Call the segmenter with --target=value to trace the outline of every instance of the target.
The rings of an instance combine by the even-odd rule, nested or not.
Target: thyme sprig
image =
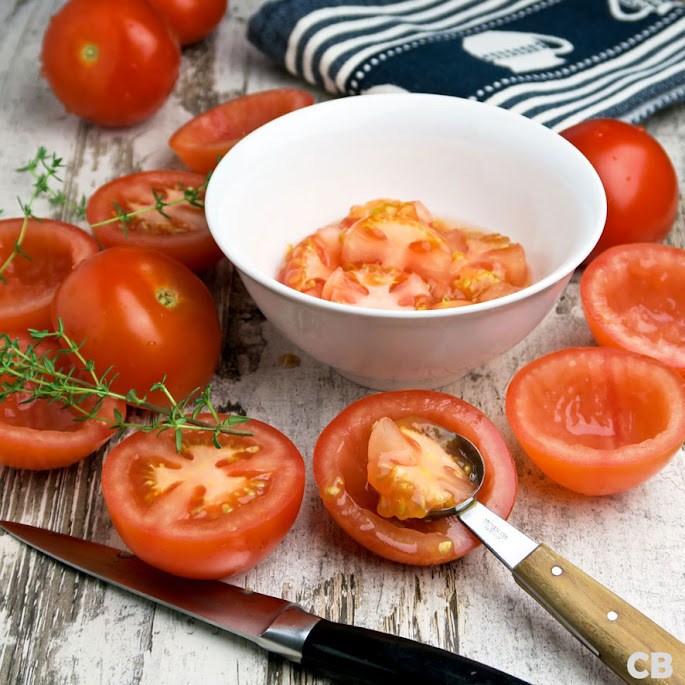
[[[156,431],[158,435],[167,430],[173,430],[177,451],[181,451],[184,430],[211,431],[213,444],[220,449],[219,434],[252,436],[253,432],[234,428],[250,419],[232,415],[221,421],[211,401],[211,385],[198,389],[178,402],[165,386],[165,377],[150,387],[150,392],[161,391],[169,401],[169,407],[158,406],[140,397],[133,389],[124,395],[113,391],[110,386],[117,375],[111,366],[100,376],[96,374],[93,362],[84,358],[80,351],[82,344],[77,344],[67,336],[60,321],[56,332],[28,330],[33,341],[24,350],[17,339],[12,339],[5,333],[0,334],[0,403],[13,393],[22,395],[21,403],[42,399],[72,407],[81,415],[74,419],[81,422],[92,419],[109,424],[119,437],[130,427],[146,432]],[[97,415],[107,397],[120,400],[151,413],[150,422],[145,424],[128,422],[123,414],[115,408],[113,421]],[[65,347],[55,351],[42,352],[36,349],[42,340],[53,338]],[[196,418],[201,412],[208,412],[214,417],[214,424]],[[61,363],[67,355],[79,362],[76,368]],[[86,405],[84,401],[90,398],[94,401]]]
[[[27,232],[29,219],[41,220],[33,214],[33,206],[39,198],[46,197],[51,205],[63,206],[73,210],[78,219],[85,219],[87,202],[85,194],[78,202],[71,201],[59,187],[55,189],[54,184],[62,184],[63,180],[58,174],[59,170],[65,166],[61,158],[54,153],[49,153],[41,145],[33,159],[15,171],[22,173],[29,173],[33,178],[33,192],[29,200],[25,203],[17,197],[23,216],[23,222],[19,234],[11,252],[0,266],[0,282],[6,284],[5,272],[17,255],[30,260],[30,255],[26,254],[21,247]],[[169,220],[166,208],[185,202],[192,206],[203,209],[204,205],[200,194],[207,188],[211,172],[206,177],[204,183],[196,188],[180,185],[184,196],[168,201],[156,190],[152,189],[154,204],[131,212],[124,212],[118,204],[113,202],[116,215],[109,219],[92,224],[92,228],[120,221],[125,236],[134,217],[154,210]]]
[[[40,147],[35,157],[16,171],[30,173],[34,180],[32,195],[26,203],[17,198],[23,217],[21,228],[12,250],[0,267],[0,280],[4,285],[6,281],[4,274],[11,263],[18,256],[28,259],[32,258],[21,249],[27,232],[29,219],[37,219],[33,213],[33,204],[41,197],[47,196],[51,204],[57,204],[67,206],[75,210],[78,216],[85,217],[85,210],[86,200],[84,195],[79,205],[72,202],[65,197],[62,191],[53,187],[54,182],[62,183],[62,179],[58,175],[59,169],[63,167],[62,159],[54,154],[49,154],[44,147]]]
[[[172,200],[166,200],[156,189],[152,188],[152,192],[155,204],[130,212],[124,212],[116,202],[112,203],[116,212],[116,216],[106,220],[91,224],[91,228],[109,224],[116,222],[120,222],[125,236],[126,235],[132,218],[138,215],[151,211],[155,211],[167,219],[171,218],[166,211],[166,208],[182,203],[186,203],[197,208],[204,209],[204,204],[200,196],[202,191],[206,190],[211,175],[211,171],[205,178],[204,183],[197,187],[188,187],[181,183],[180,187],[183,192],[183,196]]]

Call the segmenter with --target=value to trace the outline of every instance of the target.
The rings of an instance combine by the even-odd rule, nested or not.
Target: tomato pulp
[[[172,89],[178,76],[180,63],[180,50],[178,42],[167,23],[157,10],[145,0],[69,0],[52,18],[43,38],[41,57],[41,71],[54,93],[67,110],[95,123],[113,127],[130,125],[147,119],[162,106]]]
[[[523,247],[502,235],[453,226],[434,218],[421,202],[379,199],[352,207],[348,215],[339,222],[321,228],[290,249],[278,274],[279,282],[306,294],[337,303],[389,310],[420,310],[459,307],[498,298],[519,291],[529,283],[529,271]]]
[[[94,361],[96,373],[100,375],[111,367],[112,390],[125,395],[131,390],[155,404],[167,406],[170,400],[159,390],[150,393],[150,387],[166,378],[165,385],[176,401],[180,401],[197,388],[204,387],[210,380],[218,362],[221,344],[221,330],[214,302],[206,286],[195,274],[178,262],[156,251],[130,246],[110,248],[85,261],[66,278],[56,293],[51,310],[54,326],[61,320],[65,332],[74,342],[83,344],[80,350],[85,359]]]
[[[213,170],[221,157],[233,147],[238,141],[257,128],[282,115],[300,108],[313,104],[314,98],[308,93],[297,89],[285,88],[264,91],[243,96],[230,100],[195,117],[178,129],[170,138],[169,145],[187,167],[198,173],[205,174]]]
[[[622,348],[656,358],[676,370],[685,378],[685,250],[674,247],[647,243],[618,246],[609,249],[592,262],[585,270],[580,280],[580,296],[588,325],[598,345]]]
[[[583,122],[561,132],[563,136],[583,153],[598,173],[607,197],[607,218],[603,232],[597,244],[584,263],[589,262],[604,250],[615,245],[636,242],[658,242],[664,239],[673,226],[677,214],[679,192],[678,181],[674,167],[666,152],[657,140],[648,134],[644,128],[613,119],[600,118]]]
[[[527,454],[547,476],[568,489],[588,495],[602,495],[620,492],[639,485],[663,468],[679,449],[685,437],[685,383],[676,372],[654,359],[623,350],[604,348],[572,348],[548,354],[526,365],[512,379],[506,395],[506,413],[514,434]]]
[[[181,262],[194,271],[205,270],[220,260],[223,255],[211,235],[205,217],[203,204],[205,193],[206,179],[202,175],[181,171],[162,170],[135,173],[118,178],[100,187],[90,198],[87,205],[87,219],[97,240],[105,248],[125,244],[156,249]],[[95,225],[119,216],[118,209],[127,214],[154,207],[156,203],[155,195],[166,203],[175,203],[165,207],[162,211],[152,210],[136,214],[126,221],[125,225],[120,221],[99,225]],[[199,207],[183,200],[185,190],[200,189],[196,196]]]
[[[101,419],[76,420],[84,415],[75,408],[46,399],[31,399],[32,394],[28,386],[26,392],[9,394],[0,404],[0,463],[10,467],[34,470],[43,470],[69,466],[94,452],[113,435],[111,424],[115,419],[115,409],[123,416],[125,412],[125,403],[107,397],[96,415]],[[61,346],[54,340],[32,341],[26,333],[9,333],[6,338],[18,341],[20,348],[25,351],[33,343],[36,355],[55,359]],[[2,386],[17,380],[9,374],[4,374],[0,379]],[[89,412],[95,403],[91,398],[78,405]],[[2,356],[8,361],[11,353],[5,341]]]
[[[42,330],[51,328],[50,305],[58,286],[77,264],[97,253],[99,249],[95,240],[83,230],[73,225],[54,220],[42,219],[29,219],[21,246],[22,253],[15,256],[3,273],[6,283],[0,283],[0,331],[35,329]],[[24,218],[0,220],[0,263],[4,263],[11,254],[20,234]]]
[[[213,445],[211,433],[184,430],[181,453],[177,453],[173,431],[160,434],[137,432],[115,447],[106,458],[102,474],[102,489],[111,518],[122,539],[135,554],[151,565],[173,574],[191,578],[221,578],[248,570],[267,556],[289,531],[297,516],[304,491],[305,471],[303,459],[289,439],[269,425],[252,420],[239,427],[254,433],[253,437],[219,435],[220,450]],[[210,413],[197,418],[214,423]]]
[[[419,417],[465,437],[475,444],[484,458],[486,475],[477,499],[501,517],[507,518],[513,507],[517,489],[517,478],[514,463],[509,450],[494,424],[479,410],[462,400],[440,392],[415,390],[378,393],[354,402],[334,418],[321,434],[316,444],[313,459],[314,474],[324,506],[342,529],[360,544],[376,554],[391,560],[414,565],[441,564],[463,556],[481,544],[456,517],[431,520],[408,519],[400,523],[397,519],[381,517],[377,512],[379,496],[368,484],[368,460],[369,440],[374,424],[385,416],[395,420],[405,417]]]

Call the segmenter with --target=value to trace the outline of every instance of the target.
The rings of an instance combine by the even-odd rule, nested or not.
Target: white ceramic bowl
[[[430,94],[379,94],[337,99],[297,110],[257,129],[232,149],[217,166],[206,193],[206,215],[215,240],[240,273],[245,286],[271,324],[306,353],[331,366],[347,378],[374,389],[429,388],[441,387],[508,350],[533,330],[554,305],[576,267],[584,260],[600,237],[605,220],[606,202],[603,187],[593,168],[574,147],[557,134],[515,113],[473,101]],[[328,302],[297,292],[274,279],[288,246],[325,225],[344,217],[351,206],[381,197],[422,201],[436,218],[461,220],[507,236],[524,246],[532,273],[533,285],[504,298],[460,308],[428,311],[384,311]]]

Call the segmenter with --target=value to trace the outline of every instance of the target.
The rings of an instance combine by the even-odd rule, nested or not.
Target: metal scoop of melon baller
[[[473,495],[454,507],[430,512],[429,517],[434,518],[456,515],[512,573],[517,582],[585,646],[627,683],[642,683],[649,671],[649,656],[659,652],[663,668],[662,675],[674,677],[650,682],[685,683],[685,648],[682,643],[655,623],[545,545],[539,544],[521,532],[476,500],[476,496],[485,478],[485,466],[482,456],[475,445],[462,436],[457,437],[461,454],[471,462],[476,478],[477,488]]]

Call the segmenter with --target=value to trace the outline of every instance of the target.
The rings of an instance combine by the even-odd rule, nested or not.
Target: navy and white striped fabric
[[[636,122],[670,103],[685,99],[685,0],[403,0],[270,0],[251,19],[247,35],[254,45],[298,76],[333,93],[346,94],[400,90],[446,94],[479,100],[513,110],[559,130],[591,117],[608,116]]]

